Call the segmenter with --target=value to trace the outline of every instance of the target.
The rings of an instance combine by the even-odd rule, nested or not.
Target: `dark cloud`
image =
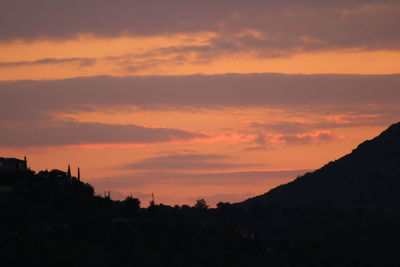
[[[81,67],[90,66],[96,63],[96,59],[92,58],[43,58],[45,59],[41,59],[33,61],[26,61],[4,62],[0,62],[0,68],[9,67],[19,67],[26,66],[45,65],[55,65],[59,64],[78,63]]]
[[[323,130],[345,128],[349,127],[362,126],[374,126],[378,125],[387,124],[393,122],[393,114],[388,114],[381,111],[384,114],[374,114],[372,110],[370,110],[371,114],[357,114],[357,112],[350,112],[350,114],[339,115],[336,121],[332,118],[327,117],[325,121],[317,122],[310,122],[288,121],[275,122],[271,123],[257,122],[251,122],[247,125],[264,132],[283,134],[289,135],[298,134]],[[260,138],[255,139],[260,141]]]
[[[62,0],[58,1],[46,0],[31,1],[27,0],[5,0],[0,3],[0,40],[7,41],[18,39],[32,40],[39,38],[71,38],[81,34],[89,34],[104,37],[110,37],[124,35],[152,35],[181,33],[214,32],[218,34],[205,49],[210,53],[224,51],[229,53],[246,50],[253,50],[264,56],[275,56],[290,52],[295,52],[353,48],[364,49],[391,49],[398,50],[400,46],[400,37],[398,33],[398,25],[400,25],[400,2],[396,0],[347,0],[331,1],[299,0],[283,1],[271,0],[265,1],[257,0],[247,1],[241,0],[199,1],[175,0],[165,1],[159,0],[139,1],[117,0],[111,2],[104,0]]]
[[[316,143],[324,143],[339,139],[341,137],[336,134],[330,131],[318,131],[316,132],[309,132],[293,134],[282,134],[272,135],[264,132],[258,133],[254,139],[248,143],[254,144],[244,149],[247,151],[262,150],[266,150],[270,145],[279,144],[302,145]]]
[[[334,108],[341,112],[352,110],[363,109],[367,104],[373,110],[375,106],[380,106],[379,111],[391,112],[388,106],[400,104],[400,96],[398,87],[400,83],[400,75],[295,75],[273,74],[227,74],[225,75],[158,76],[134,77],[94,77],[44,81],[30,81],[0,82],[0,120],[18,121],[46,116],[55,112],[73,112],[132,106],[151,109],[186,107],[219,107],[223,106],[240,107],[250,106],[269,107],[311,107],[321,113],[325,109]]]
[[[338,139],[338,137],[336,134],[329,132],[319,132],[315,133],[309,133],[294,135],[283,135],[278,138],[287,144],[304,144],[319,143],[323,143],[331,141]]]
[[[118,125],[99,123],[94,123],[70,121],[48,121],[40,123],[38,122],[31,124],[22,124],[18,126],[2,124],[0,126],[0,147],[17,147],[74,145],[85,144],[112,144],[125,143],[142,144],[161,143],[179,141],[189,141],[198,138],[206,138],[206,135],[182,130],[167,128],[150,128],[134,125]]]
[[[161,170],[167,171],[174,170],[208,170],[217,169],[221,170],[226,169],[231,169],[247,167],[251,167],[260,166],[259,164],[246,164],[225,162],[230,157],[214,154],[172,154],[168,155],[150,158],[129,164],[123,166],[124,169],[135,170],[154,170],[152,171]]]
[[[86,111],[112,112],[134,107],[159,110],[166,109],[184,109],[231,107],[278,107],[297,111],[302,109],[327,116],[334,112],[367,115],[372,115],[376,117],[351,117],[349,125],[379,125],[392,123],[398,120],[400,96],[397,89],[400,82],[400,75],[294,75],[272,74],[229,74],[223,75],[163,76],[137,77],[100,77],[80,78],[61,80],[0,82],[0,146],[28,146],[67,145],[83,143],[146,143],[180,141],[206,137],[205,135],[176,129],[160,128],[149,128],[133,125],[116,125],[67,121],[56,121],[54,114],[61,113],[65,114]],[[270,142],[264,138],[266,132],[273,131],[284,135],[282,142],[291,143],[328,141],[335,136],[297,136],[298,133],[314,133],[319,130],[344,127],[337,123],[327,122],[309,124],[305,123],[282,122],[273,124],[253,124],[256,132],[261,134],[253,141],[258,145],[249,149],[264,149]]]

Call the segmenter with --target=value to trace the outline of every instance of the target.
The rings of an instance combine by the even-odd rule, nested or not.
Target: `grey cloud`
[[[318,132],[320,133],[312,134],[292,135],[283,135],[279,138],[287,144],[303,144],[318,143],[322,143],[331,141],[337,139],[337,135],[333,133],[327,132]]]
[[[327,118],[324,121],[316,122],[283,121],[270,123],[258,122],[251,122],[247,124],[251,127],[257,129],[263,132],[283,134],[289,135],[298,134],[321,130],[328,130],[359,126],[373,126],[393,123],[393,117],[399,114],[399,110],[392,110],[392,114],[386,110],[377,110],[375,114],[373,109],[364,112],[364,113],[356,109],[348,113],[340,116],[339,120],[334,120]],[[265,141],[259,137],[254,140],[261,144],[259,140]]]
[[[54,112],[74,112],[133,106],[148,109],[177,108],[190,107],[219,107],[224,106],[243,107],[247,106],[270,107],[295,107],[310,108],[321,113],[326,109],[330,110],[335,109],[341,112],[358,110],[364,112],[362,108],[370,107],[372,111],[376,106],[385,107],[383,111],[391,113],[390,106],[397,105],[400,101],[399,87],[400,81],[400,75],[295,75],[273,74],[227,74],[223,75],[162,76],[130,77],[94,77],[44,81],[28,81],[0,82],[0,120],[13,122],[42,118]]]
[[[204,64],[209,62],[213,59],[207,55],[209,50],[213,50],[204,45],[204,49],[201,50],[194,46],[173,46],[171,47],[166,47],[154,49],[141,53],[130,53],[114,56],[108,56],[100,59],[109,63],[114,64],[119,67],[122,71],[126,71],[132,74],[140,71],[154,68],[161,65],[166,66],[174,66],[182,64]],[[187,54],[193,52],[197,53],[191,56]]]
[[[280,133],[300,133],[315,129],[319,127],[313,123],[291,122],[266,123],[257,122],[253,122],[249,124],[252,127],[264,130],[267,130]],[[331,123],[335,125],[337,124]],[[261,140],[264,141],[264,139]]]
[[[262,132],[257,134],[257,136],[249,143],[254,144],[244,149],[247,151],[262,150],[266,150],[269,145],[284,143],[282,144],[301,145],[315,143],[324,143],[329,142],[335,140],[339,138],[339,136],[332,132],[328,131],[320,131],[318,132],[310,132],[294,134],[284,134],[272,135]]]
[[[22,124],[17,126],[0,124],[0,147],[18,147],[51,146],[73,145],[86,144],[110,144],[123,143],[146,144],[179,141],[189,141],[198,138],[206,138],[207,136],[203,134],[181,130],[168,128],[150,128],[134,125],[118,125],[99,123],[93,123],[70,121],[48,121],[44,122],[35,122],[31,124]]]
[[[261,145],[256,143],[258,142],[254,142],[257,144],[250,146],[246,147],[242,150],[245,151],[264,151],[268,150],[268,147],[265,145]]]
[[[53,116],[57,113],[74,113],[82,111],[108,111],[134,107],[145,109],[193,109],[207,107],[215,108],[222,107],[276,107],[299,110],[303,109],[327,115],[333,112],[367,115],[376,113],[377,117],[352,118],[350,125],[379,125],[392,123],[398,120],[400,111],[397,107],[400,100],[398,89],[400,82],[400,75],[294,75],[272,74],[231,74],[227,75],[214,75],[131,77],[100,77],[80,78],[61,80],[0,82],[0,146],[28,146],[68,145],[82,143],[163,142],[174,140],[190,140],[194,138],[205,138],[204,134],[188,132],[183,130],[162,128],[157,129],[131,125],[114,125],[55,121]],[[289,136],[283,142],[315,142],[330,141],[329,137],[305,137],[300,140],[289,135],[302,130],[324,129],[342,126],[326,123],[307,125],[281,123],[276,125],[257,125],[261,135],[269,128]],[[270,143],[261,136],[256,140],[256,145],[248,149],[264,149]]]
[[[9,67],[33,66],[38,65],[52,65],[61,64],[74,63],[78,63],[81,67],[90,66],[96,63],[96,59],[92,58],[43,58],[45,59],[41,59],[33,61],[26,61],[4,62],[0,62],[0,68]]]
[[[209,0],[197,1],[172,0],[168,1],[157,0],[141,1],[116,0],[112,2],[104,0],[61,0],[56,2],[49,0],[30,1],[26,0],[5,0],[0,5],[0,40],[7,41],[18,39],[30,40],[40,38],[72,38],[79,34],[91,34],[104,37],[110,37],[122,35],[150,35],[180,33],[191,33],[208,31],[216,32],[218,36],[211,41],[210,47],[216,48],[220,51],[232,52],[240,50],[257,50],[260,55],[273,56],[279,55],[286,51],[314,51],[318,50],[356,48],[363,49],[400,49],[400,38],[397,32],[400,21],[400,5],[398,0],[369,0],[327,1],[305,0],[279,1],[275,0],[263,1],[226,0],[214,1]],[[252,29],[262,34],[257,36],[241,34]]]
[[[276,143],[291,144],[299,144],[324,143],[334,141],[341,137],[335,133],[335,129],[363,126],[378,126],[387,125],[396,122],[400,113],[399,109],[394,108],[391,112],[379,110],[376,114],[373,110],[366,110],[364,113],[356,109],[351,111],[346,114],[342,114],[335,118],[326,118],[317,122],[284,121],[276,122],[248,122],[247,124],[255,131],[256,135],[250,143],[250,145],[243,150],[248,151],[267,150],[272,145]]]
[[[167,65],[172,65],[172,66],[180,64],[185,63],[189,63],[189,61],[193,62],[193,60],[189,60],[189,59],[185,62],[185,56],[181,55],[183,56],[175,56],[165,59],[150,58],[143,60],[141,60],[123,59],[123,55],[122,57],[119,57],[123,60],[119,62],[117,60],[116,64],[120,66],[123,71],[127,71],[130,73],[135,73],[139,71],[150,69],[151,69],[160,65],[169,66]]]
[[[150,158],[139,161],[122,166],[122,168],[132,170],[162,170],[166,171],[177,170],[206,170],[217,169],[221,170],[226,169],[231,169],[247,167],[251,167],[260,166],[259,164],[246,164],[225,162],[230,157],[214,154],[172,154],[168,155]]]

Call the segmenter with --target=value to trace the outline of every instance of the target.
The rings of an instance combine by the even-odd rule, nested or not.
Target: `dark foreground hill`
[[[263,195],[246,201],[243,205],[252,205],[257,202],[273,202],[282,205],[310,205],[352,207],[379,208],[400,208],[400,122],[391,126],[377,137],[361,144],[349,154],[335,161],[331,162],[323,167],[311,173],[308,173],[287,184],[279,186]]]
[[[245,266],[249,264],[256,267],[265,255],[259,253],[259,243],[245,238],[232,227],[219,224],[208,219],[207,222],[199,218],[208,217],[206,209],[185,207],[171,207],[160,204],[145,209],[140,207],[140,200],[130,197],[122,201],[114,201],[107,197],[96,196],[91,186],[58,170],[36,174],[31,171],[6,170],[0,172],[0,266],[151,266]]]
[[[35,173],[29,170],[19,171],[14,170],[0,171],[0,266],[189,266],[224,266],[331,267],[400,266],[400,221],[399,164],[400,124],[395,124],[375,139],[363,143],[350,154],[292,182],[272,190],[266,194],[238,204],[220,203],[217,209],[207,209],[204,204],[196,207],[153,205],[148,208],[140,208],[138,199],[130,197],[123,201],[114,201],[109,198],[94,195],[92,187],[65,173],[58,171]]]

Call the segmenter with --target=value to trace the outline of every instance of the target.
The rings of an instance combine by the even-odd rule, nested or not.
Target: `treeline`
[[[96,196],[91,186],[66,173],[55,171],[35,173],[31,171],[21,172],[0,172],[0,236],[1,266],[39,265],[44,266],[107,266],[119,264],[129,266],[305,266],[399,266],[398,252],[400,236],[400,212],[394,209],[372,208],[343,208],[336,206],[312,205],[285,206],[264,201],[255,201],[249,206],[220,203],[216,209],[208,208],[206,201],[200,198],[194,206],[170,206],[152,203],[148,208],[140,208],[140,201],[133,196],[129,196],[123,201],[115,201],[107,197]]]

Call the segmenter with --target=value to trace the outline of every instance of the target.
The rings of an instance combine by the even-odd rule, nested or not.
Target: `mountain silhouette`
[[[400,208],[400,122],[392,125],[378,136],[371,140],[366,141],[362,143],[350,153],[337,160],[331,162],[319,169],[311,173],[308,173],[288,183],[277,187],[262,195],[247,200],[239,205],[250,206],[256,204],[277,203],[291,206],[304,205],[354,207],[373,208]]]
[[[16,168],[16,164],[27,161],[3,158],[0,171],[0,245],[2,266],[112,266],[116,265],[137,266],[291,266],[301,267],[324,266],[330,267],[399,266],[398,243],[400,236],[400,122],[391,126],[377,137],[361,144],[349,154],[287,184],[278,187],[265,194],[234,205],[227,203],[219,203],[216,209],[207,208],[206,200],[200,199],[194,207],[184,206],[169,206],[154,203],[147,208],[141,208],[139,200],[129,195],[124,201],[113,200],[108,196],[95,195],[93,187],[67,172],[58,170],[34,172],[28,168]]]

